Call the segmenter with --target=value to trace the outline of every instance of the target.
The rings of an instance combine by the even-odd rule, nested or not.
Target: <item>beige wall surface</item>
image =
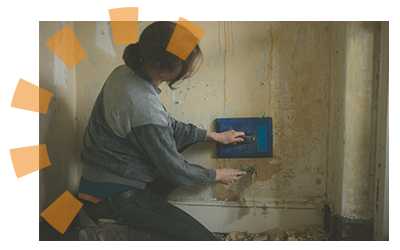
[[[324,199],[325,193],[326,149],[327,137],[330,35],[330,23],[320,22],[199,22],[198,25],[207,31],[200,44],[204,53],[204,62],[198,74],[173,92],[166,89],[161,96],[171,114],[178,119],[193,122],[206,129],[215,130],[215,118],[236,117],[273,117],[274,157],[255,159],[216,159],[216,150],[214,145],[201,145],[190,149],[184,153],[188,160],[213,168],[228,167],[243,169],[253,165],[259,173],[255,176],[254,193],[250,176],[242,177],[238,182],[228,186],[218,183],[212,184],[202,189],[183,188],[170,196],[175,199],[188,199],[253,200],[253,194],[257,201],[268,202],[317,202]]]
[[[44,89],[53,93],[53,95],[46,114],[39,114],[39,144],[46,144],[51,166],[40,170],[39,175],[40,180],[39,185],[40,213],[45,209],[67,190],[71,192],[75,192],[78,184],[77,175],[79,160],[76,156],[75,148],[79,140],[76,134],[75,114],[76,112],[76,83],[75,68],[69,69],[45,44],[52,36],[67,25],[74,29],[74,22],[39,22],[40,39],[39,48],[40,57],[39,70],[39,86]]]

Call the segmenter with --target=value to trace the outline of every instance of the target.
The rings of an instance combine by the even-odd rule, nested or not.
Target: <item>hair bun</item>
[[[134,70],[140,69],[143,65],[142,59],[140,54],[139,47],[138,43],[134,43],[136,44],[131,44],[127,46],[125,50],[123,55],[123,59],[128,67],[129,67]]]

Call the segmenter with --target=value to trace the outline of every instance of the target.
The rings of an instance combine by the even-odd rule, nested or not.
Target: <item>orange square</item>
[[[15,148],[11,148],[7,151],[10,153],[11,162],[13,166],[14,170],[15,176],[18,179],[24,177],[37,171],[39,171],[39,145],[33,145],[31,146],[21,147]]]
[[[50,166],[51,164],[49,157],[49,153],[48,155],[47,150],[46,144],[40,144],[39,147],[39,170],[46,167]]]
[[[138,7],[130,7],[128,8],[124,8],[110,9],[109,12],[114,39],[115,45],[137,43],[138,21]]]
[[[204,35],[207,32],[193,23],[181,17],[180,17],[172,36],[167,48],[167,52],[168,51],[174,54],[184,60],[188,57],[198,43]]]
[[[68,227],[71,223],[81,208],[83,204],[79,201],[67,191],[66,191],[55,201],[44,211],[41,214],[42,217],[57,230],[61,233],[64,234]]]
[[[75,35],[69,25],[58,32],[47,41],[46,44],[70,69],[80,61],[87,56]]]
[[[10,153],[13,165],[17,178],[19,178],[26,175],[46,167],[51,165],[48,155],[47,151],[46,144],[41,144],[43,145],[39,145],[33,146],[20,148],[10,149]]]
[[[19,109],[38,113],[39,111],[39,86],[36,85],[20,77],[18,80],[17,85],[15,88],[10,107],[15,109]]]
[[[39,113],[47,114],[47,112],[53,93],[50,92],[42,88],[38,87],[39,89],[39,101],[38,99],[39,107]]]
[[[109,9],[110,20],[113,21],[138,21],[138,7],[124,7],[126,8],[121,8]]]
[[[51,98],[53,94],[50,92],[22,79],[20,79],[16,88],[13,98],[11,106],[12,107],[46,114]]]
[[[114,40],[115,45],[128,44],[132,44],[137,43],[137,22],[127,21],[112,21],[111,24],[113,32]]]

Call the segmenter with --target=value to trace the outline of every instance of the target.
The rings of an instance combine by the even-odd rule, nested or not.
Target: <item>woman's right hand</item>
[[[219,169],[215,169],[216,171],[216,177],[215,181],[218,181],[226,185],[228,185],[238,180],[238,175],[245,175],[246,173],[245,171],[229,168],[223,168]]]

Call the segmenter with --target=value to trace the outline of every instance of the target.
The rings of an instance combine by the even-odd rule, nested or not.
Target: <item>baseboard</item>
[[[332,214],[327,204],[324,209],[325,211],[324,219],[325,223],[325,231],[330,234],[330,240],[335,241],[370,241],[374,240],[374,233],[373,220],[350,219],[336,214]]]
[[[302,204],[294,203],[284,203],[277,206],[273,203],[265,203],[255,202],[255,216],[254,213],[254,202],[211,201],[181,200],[179,201],[170,201],[170,203],[180,208],[195,218],[213,233],[229,233],[233,231],[246,231],[249,233],[259,233],[274,228],[286,228],[290,230],[299,231],[302,226],[307,225],[316,225],[323,226],[323,214],[317,211],[317,204],[312,204],[306,203]]]

